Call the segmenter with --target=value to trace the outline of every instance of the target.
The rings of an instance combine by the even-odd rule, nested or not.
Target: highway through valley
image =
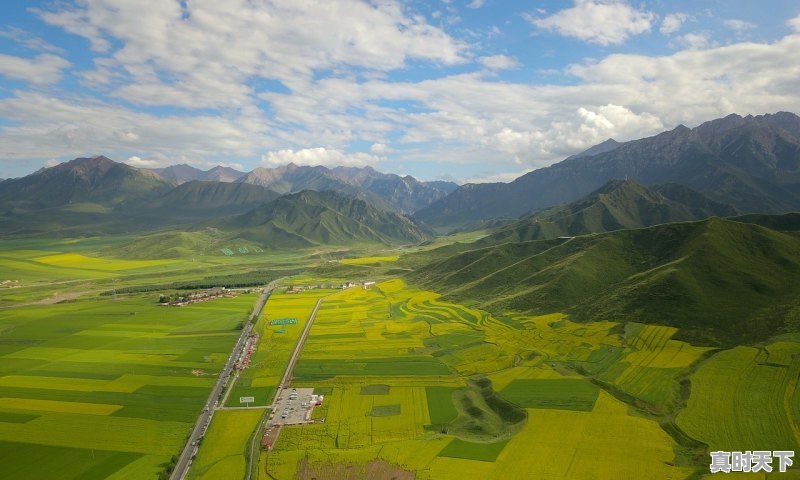
[[[244,327],[234,347],[209,396],[206,404],[199,416],[170,477],[170,480],[182,480],[188,471],[191,464],[192,457],[196,452],[199,441],[205,433],[211,421],[220,395],[224,389],[236,362],[246,344],[246,340],[259,316],[271,293],[273,286],[271,284],[259,298],[248,321]]]

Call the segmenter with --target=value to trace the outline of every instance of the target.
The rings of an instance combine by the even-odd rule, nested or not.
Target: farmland
[[[313,413],[317,423],[283,428],[273,451],[256,451],[254,470],[258,478],[346,478],[354,472],[422,480],[518,478],[687,478],[707,471],[707,450],[800,449],[799,344],[791,334],[761,345],[720,349],[676,339],[678,328],[632,322],[577,322],[565,314],[488,313],[476,302],[456,303],[385,273],[400,261],[395,255],[367,253],[337,262],[310,260],[301,254],[257,253],[196,259],[138,260],[98,256],[92,252],[114,248],[114,241],[33,243],[26,249],[11,243],[0,254],[4,276],[17,276],[23,285],[0,293],[0,460],[14,478],[157,478],[180,450],[255,301],[255,293],[178,307],[157,307],[158,293],[194,283],[284,278],[252,328],[259,338],[248,367],[231,380],[223,409],[216,412],[187,478],[244,478],[250,442],[266,409],[238,410],[240,397],[254,397],[253,407],[268,406],[315,303],[323,300],[294,372],[292,386],[312,388],[326,399]],[[324,289],[350,280],[353,272],[378,281],[367,288]]]
[[[263,410],[222,410],[216,413],[212,424],[203,442],[199,453],[188,478],[205,479],[221,479],[239,480],[244,477],[246,466],[246,459],[244,454],[249,438],[263,414]]]
[[[4,276],[19,279],[20,287],[4,291],[0,311],[0,459],[6,478],[157,478],[180,449],[240,331],[236,330],[246,318],[257,296],[249,294],[178,308],[158,307],[155,294],[100,295],[106,288],[182,277],[186,263],[176,260],[119,260],[89,255],[87,249],[106,248],[114,242],[32,242],[28,250],[15,249],[10,241],[0,253],[0,266]],[[42,302],[37,299],[79,290],[79,296]]]
[[[293,478],[308,469],[340,464],[364,465],[381,459],[402,470],[415,472],[418,479],[516,477],[556,458],[557,465],[542,473],[542,478],[580,478],[594,467],[612,472],[623,448],[631,454],[626,460],[629,477],[640,474],[664,478],[683,478],[693,471],[691,466],[669,466],[678,444],[652,419],[630,414],[627,406],[576,373],[557,372],[553,362],[578,367],[605,345],[614,346],[631,356],[647,345],[624,347],[618,335],[610,333],[615,324],[578,325],[557,315],[539,318],[497,318],[472,308],[443,301],[434,293],[417,290],[396,279],[369,289],[353,288],[326,297],[295,373],[294,385],[325,389],[324,423],[284,429],[275,450],[262,453],[260,472],[278,478]],[[565,425],[574,432],[563,448],[551,443],[552,435],[560,435]],[[599,463],[566,461],[580,451],[602,452],[590,458]],[[613,424],[621,427],[611,443],[602,432]],[[519,463],[520,456],[531,459],[524,466]],[[542,446],[535,454],[530,451],[530,445]]]

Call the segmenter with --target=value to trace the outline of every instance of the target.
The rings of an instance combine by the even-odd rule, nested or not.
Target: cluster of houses
[[[191,304],[222,298],[232,298],[236,296],[234,292],[223,287],[188,294],[177,293],[173,295],[160,295],[159,301],[159,305],[164,306],[174,306],[179,307]]]
[[[371,286],[375,285],[376,282],[372,281],[364,281],[362,282],[344,282],[340,284],[322,284],[300,285],[295,285],[287,287],[286,292],[288,294],[298,294],[304,291],[314,289],[335,289],[333,288],[346,289],[361,286],[366,290]]]
[[[369,287],[373,286],[377,282],[371,281],[365,281],[361,282],[346,282],[341,284],[340,287],[342,289],[346,289],[355,287],[360,286],[365,290],[369,289]]]

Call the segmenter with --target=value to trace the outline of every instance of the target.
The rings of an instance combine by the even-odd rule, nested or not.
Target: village
[[[360,286],[366,290],[377,283],[374,281],[360,281],[354,282],[346,281],[348,282],[337,283],[316,284],[306,285],[295,285],[287,287],[285,293],[290,294],[298,294],[308,290],[319,289],[346,289]]]
[[[223,298],[232,298],[236,297],[236,292],[223,287],[187,294],[182,293],[166,294],[160,294],[158,303],[161,306],[180,307],[192,304]]]

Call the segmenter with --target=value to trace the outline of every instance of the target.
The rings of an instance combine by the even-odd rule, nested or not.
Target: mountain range
[[[4,181],[0,190],[0,206],[6,211],[17,209],[21,211],[60,207],[77,204],[92,203],[108,208],[140,204],[155,196],[167,193],[173,186],[156,174],[151,172],[115,162],[103,156],[89,158],[80,158],[48,168],[44,168],[28,176]]]
[[[331,191],[318,192],[307,190],[297,193],[285,195],[242,214],[213,221],[210,225],[224,231],[235,232],[238,238],[259,242],[266,247],[281,248],[306,247],[316,245],[352,245],[358,243],[377,243],[387,245],[416,244],[429,239],[429,231],[409,218],[401,215],[376,208],[362,200],[343,196]]]
[[[406,213],[412,213],[429,204],[444,197],[456,189],[458,185],[451,182],[421,182],[410,176],[381,173],[369,167],[336,167],[332,169],[322,166],[299,166],[291,163],[284,166],[273,168],[259,167],[238,179],[237,182],[248,183],[265,187],[282,194],[299,192],[304,190],[327,191],[335,191],[356,198],[360,198],[369,201],[380,208]]]
[[[781,113],[744,117],[732,115],[705,123],[693,129],[681,125],[674,129],[651,137],[624,143],[609,141],[551,166],[532,171],[509,183],[466,184],[447,196],[416,212],[414,217],[434,227],[450,229],[496,218],[513,218],[557,204],[574,201],[597,189],[610,179],[631,178],[645,185],[675,183],[690,187],[718,202],[728,204],[743,212],[777,213],[800,210],[800,117],[792,113]]]
[[[219,165],[208,170],[202,170],[187,164],[180,164],[162,168],[154,168],[149,170],[154,172],[166,180],[177,185],[192,181],[205,181],[232,182],[242,177],[245,173],[229,167]]]
[[[777,114],[745,117],[734,115],[707,122],[693,129],[681,126],[653,137],[623,143],[607,141],[553,165],[527,173],[510,183],[469,184],[460,187],[450,182],[421,182],[409,176],[381,173],[369,167],[311,167],[292,164],[274,168],[257,168],[248,174],[220,166],[204,171],[182,164],[155,171],[136,168],[102,157],[80,158],[21,177],[0,182],[0,235],[138,233],[179,227],[185,229],[207,224],[224,225],[250,232],[270,230],[303,245],[343,241],[348,233],[382,243],[412,242],[428,236],[427,224],[445,230],[482,222],[482,226],[500,225],[480,245],[572,236],[743,213],[771,214],[800,210],[800,116],[783,112]],[[297,225],[292,218],[282,217],[276,206],[292,210],[300,220],[318,211],[333,219],[341,212],[356,224],[337,220],[339,225],[321,222],[318,228]],[[382,216],[343,204],[357,200],[373,209],[390,215]],[[259,225],[224,217],[239,215],[265,219]],[[382,226],[358,227],[362,214]],[[402,233],[387,234],[389,221],[397,223]],[[307,191],[336,192],[332,195],[314,196]],[[331,202],[328,210],[321,208],[324,202]],[[281,195],[301,195],[282,200]],[[413,213],[414,222],[403,216]]]
[[[178,186],[159,197],[143,205],[139,212],[146,214],[163,215],[169,217],[177,214],[194,218],[212,218],[217,216],[241,213],[278,198],[279,194],[264,187],[243,183],[233,183],[213,181],[189,181]]]
[[[608,231],[639,228],[660,224],[704,219],[713,216],[727,217],[737,215],[737,210],[731,206],[711,200],[702,194],[682,185],[670,184],[646,187],[632,180],[612,180],[582,199],[569,204],[552,207],[528,216],[500,228],[480,241],[481,245],[575,236]]]
[[[380,173],[371,168],[339,167],[335,168],[298,166],[293,164],[274,169],[258,168],[252,172],[234,178],[239,172],[222,166],[203,171],[187,165],[179,165],[155,171],[137,168],[99,156],[72,160],[18,179],[6,179],[0,186],[0,218],[3,222],[0,235],[27,235],[47,232],[68,235],[76,235],[149,231],[170,226],[186,226],[220,216],[240,214],[276,199],[281,195],[308,190],[329,191],[354,199],[362,199],[371,206],[387,213],[405,213],[442,197],[457,188],[456,184],[445,182],[421,182],[411,177]],[[197,178],[216,178],[225,180],[197,180]]]

